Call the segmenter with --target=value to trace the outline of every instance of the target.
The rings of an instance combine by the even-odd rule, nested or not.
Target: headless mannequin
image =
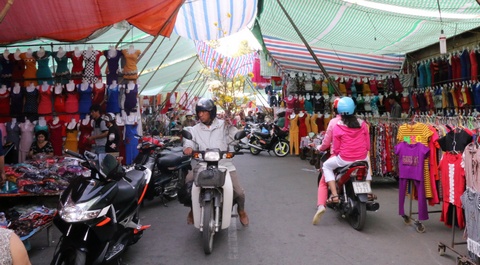
[[[41,126],[45,126],[47,125],[46,121],[44,117],[39,117],[38,121],[38,125]]]
[[[109,84],[109,89],[115,89],[117,85],[117,81],[115,80],[114,79],[110,85]]]
[[[81,121],[82,125],[88,125],[90,122],[90,116],[88,115]]]
[[[296,115],[297,114],[293,113],[291,114],[290,114],[289,118],[292,119],[294,119]]]
[[[31,48],[28,48],[26,53],[25,54],[27,58],[32,58],[33,56],[33,52]]]
[[[61,94],[62,94],[63,88],[61,84],[59,83],[55,86],[54,91],[54,93],[58,95]]]
[[[11,128],[13,129],[15,127],[17,120],[16,118],[12,118],[11,121]]]
[[[115,47],[113,46],[109,46],[108,55],[111,58],[113,58],[117,56],[117,51]]]
[[[21,59],[20,55],[21,53],[20,49],[17,48],[14,54],[14,59],[18,61],[18,60],[22,60]]]
[[[58,59],[59,58],[63,58],[65,56],[66,52],[62,47],[59,47],[56,55]]]
[[[128,93],[135,88],[135,84],[134,81],[129,81],[129,82],[126,87],[126,93]]]
[[[48,91],[49,87],[50,88],[49,84],[45,81],[44,81],[41,87],[41,91],[45,92]]]
[[[135,53],[135,50],[134,45],[130,45],[128,51],[129,54],[131,54]]]
[[[28,87],[25,89],[29,92],[33,92],[36,88],[34,84],[35,83],[30,83]]]
[[[75,84],[73,80],[70,80],[68,84],[66,84],[66,90],[69,92],[71,92],[75,90]]]
[[[86,81],[83,81],[80,85],[80,90],[82,91],[86,91],[88,89],[89,85],[90,84]]]
[[[6,85],[2,85],[0,88],[0,92],[1,94],[6,93],[7,89],[7,86]]]
[[[10,54],[9,50],[7,49],[5,49],[3,53],[3,56],[5,60],[9,60],[9,58],[8,58]]]
[[[74,50],[74,54],[76,57],[80,57],[82,53],[82,51],[78,48],[80,47],[75,47]]]
[[[302,111],[300,111],[298,115],[300,116],[298,117],[303,117],[304,116],[304,112]]]
[[[59,119],[58,116],[54,116],[52,122],[53,125],[57,125],[59,123]]]
[[[315,97],[317,100],[321,98],[322,97],[318,94],[316,95],[315,96]]]
[[[95,84],[95,88],[98,89],[104,88],[103,87],[104,85],[102,81],[100,80],[98,80]]]
[[[67,129],[71,130],[76,129],[77,125],[77,123],[75,119],[76,118],[72,118],[70,122],[66,124]]]

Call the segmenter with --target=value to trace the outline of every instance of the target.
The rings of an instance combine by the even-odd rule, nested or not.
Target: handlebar
[[[72,151],[68,149],[65,149],[64,152],[69,155],[80,159],[85,160],[85,158],[80,154]]]

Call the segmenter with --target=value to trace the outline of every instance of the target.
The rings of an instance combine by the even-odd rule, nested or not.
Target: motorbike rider
[[[115,119],[115,114],[111,113],[107,113],[102,116],[102,119],[106,121],[106,126],[108,129],[107,141],[106,142],[105,149],[106,153],[109,153],[115,157],[119,157],[119,149],[118,149],[120,138],[120,134]]]
[[[182,124],[182,126],[183,128],[188,127],[195,126],[197,121],[193,120],[193,113],[190,111],[188,111],[185,115],[185,119]]]
[[[339,201],[333,170],[338,167],[346,166],[358,160],[368,160],[368,152],[370,149],[370,140],[368,126],[363,120],[359,119],[354,115],[355,107],[353,100],[349,97],[344,97],[337,101],[337,110],[341,119],[332,124],[332,135],[333,143],[331,149],[332,156],[324,163],[322,168],[323,172],[323,176],[321,182],[318,187],[318,195],[317,210],[312,222],[314,225],[318,223],[325,210],[325,200],[327,192],[327,186],[322,185],[322,181],[326,182],[332,194],[326,203],[338,203]],[[368,170],[367,177],[367,181],[371,181],[371,175]],[[323,145],[318,148],[322,148]]]
[[[232,141],[237,130],[234,126],[223,120],[216,119],[217,109],[213,100],[204,98],[201,98],[196,105],[196,113],[199,123],[189,129],[189,131],[192,135],[192,140],[185,139],[183,146],[183,151],[185,155],[191,155],[196,143],[198,144],[198,150],[203,151],[209,148],[218,148],[221,150],[227,150],[228,146],[228,143]],[[247,226],[249,223],[249,219],[245,209],[245,194],[243,189],[239,182],[235,166],[229,160],[225,159],[220,161],[220,165],[227,167],[231,177],[234,193],[234,202],[236,203],[240,221],[243,226]],[[199,169],[198,166],[193,169],[193,173],[190,171],[186,178],[186,183],[193,182],[193,179]],[[191,208],[187,218],[187,224],[193,224],[193,213]]]

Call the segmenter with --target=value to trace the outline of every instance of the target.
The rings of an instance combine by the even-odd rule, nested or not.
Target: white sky
[[[243,40],[247,40],[250,47],[256,50],[262,50],[261,46],[248,28],[246,28],[236,33],[226,37],[219,39],[220,45],[216,50],[221,53],[227,56],[230,56],[238,50],[239,45]]]

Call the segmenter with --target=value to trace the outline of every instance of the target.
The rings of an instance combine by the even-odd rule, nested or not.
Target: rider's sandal
[[[377,196],[375,194],[371,193],[367,195],[368,197],[368,201],[373,201],[377,199]]]
[[[331,195],[327,201],[327,204],[338,204],[339,202],[339,196],[337,195]]]

